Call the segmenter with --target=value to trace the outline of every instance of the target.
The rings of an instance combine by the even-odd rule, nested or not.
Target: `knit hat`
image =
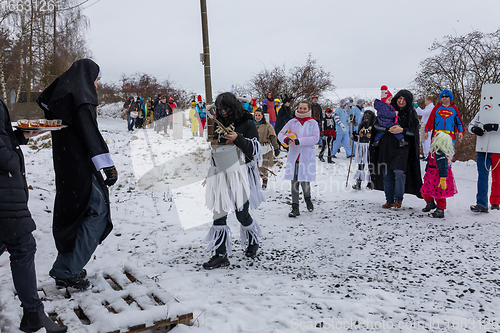
[[[202,102],[202,98],[201,95],[198,95],[197,97],[197,101],[200,102]]]
[[[381,101],[385,103],[386,102],[388,98],[393,96],[386,85],[383,85],[381,88]]]
[[[450,101],[454,100],[453,99],[453,95],[451,91],[447,89],[444,89],[439,95],[439,97],[441,100],[443,95],[448,95],[450,97]]]

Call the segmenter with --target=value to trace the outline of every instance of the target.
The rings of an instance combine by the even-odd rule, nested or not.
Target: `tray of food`
[[[67,125],[62,125],[62,120],[60,119],[49,120],[45,119],[36,119],[32,120],[22,119],[17,121],[17,126],[13,126],[19,130],[28,131],[55,131],[60,130],[67,127]]]

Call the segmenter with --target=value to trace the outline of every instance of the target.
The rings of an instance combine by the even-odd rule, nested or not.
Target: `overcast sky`
[[[254,74],[266,68],[285,64],[287,68],[304,63],[309,53],[332,75],[334,84],[339,88],[355,88],[378,87],[383,84],[393,87],[409,87],[419,67],[419,62],[432,54],[427,50],[434,40],[442,40],[445,35],[460,35],[476,30],[492,32],[499,28],[500,1],[496,0],[387,0],[207,0],[213,92],[229,90],[232,84],[245,85]],[[148,73],[160,79],[169,79],[188,91],[204,92],[204,74],[199,55],[202,51],[200,0],[101,0],[83,11],[91,23],[87,38],[92,55],[103,71],[103,81],[118,81],[122,74],[128,75],[138,72]]]

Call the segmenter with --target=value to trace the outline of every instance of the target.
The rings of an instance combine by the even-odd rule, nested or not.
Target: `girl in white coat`
[[[300,215],[299,208],[299,185],[302,186],[305,202],[309,211],[313,211],[314,208],[311,199],[310,181],[315,181],[316,175],[316,162],[315,145],[318,141],[320,136],[318,124],[311,116],[311,105],[307,102],[303,101],[299,103],[298,108],[295,113],[296,118],[294,118],[287,123],[278,134],[278,139],[282,142],[289,146],[285,174],[285,179],[291,180],[292,206],[292,210],[289,214],[289,217],[295,217]]]

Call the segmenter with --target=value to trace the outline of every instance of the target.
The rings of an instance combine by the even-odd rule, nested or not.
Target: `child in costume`
[[[322,147],[318,157],[321,162],[325,162],[324,158],[323,158],[326,147],[328,147],[327,156],[328,163],[334,163],[332,156],[332,142],[336,139],[335,122],[333,115],[333,109],[325,109],[325,116],[323,119],[323,128]]]
[[[195,105],[196,107],[196,102],[192,101],[194,102],[191,102],[191,107],[189,110],[189,117],[191,128],[193,138],[194,136],[198,136],[198,132],[199,122],[198,123],[199,117],[200,117],[198,112],[196,110]]]
[[[201,94],[197,96],[196,111],[198,112],[199,116],[199,132],[200,136],[203,136],[203,132],[205,127],[206,121],[206,102],[202,100]]]
[[[378,124],[384,128],[389,129],[393,126],[398,124],[398,115],[395,109],[391,105],[392,95],[387,86],[383,85],[381,88],[381,100],[375,98],[374,106],[377,111],[377,116]],[[403,147],[406,143],[404,139],[404,133],[399,133],[397,134],[393,134],[399,142],[399,147]],[[374,139],[374,146],[378,146],[379,143],[385,133],[381,132],[376,132]]]
[[[312,212],[314,208],[311,198],[310,182],[315,180],[316,176],[315,145],[318,141],[320,136],[318,123],[311,117],[311,105],[307,102],[302,100],[299,104],[294,118],[288,122],[278,134],[278,139],[290,147],[287,158],[285,174],[285,179],[291,180],[292,210],[289,214],[289,217],[295,217],[300,215],[299,208],[299,185],[301,185],[304,197],[308,211]],[[289,132],[294,133],[296,138],[292,139],[284,133]]]
[[[263,162],[261,167],[259,167],[259,172],[262,179],[262,187],[263,189],[267,188],[268,178],[268,171],[274,165],[273,152],[276,158],[280,152],[276,134],[274,129],[265,119],[263,111],[259,107],[254,113],[254,122],[258,131],[259,142],[260,142],[262,149],[263,158]]]
[[[428,215],[431,217],[438,218],[443,218],[446,207],[446,198],[454,196],[457,192],[456,186],[451,167],[451,160],[454,154],[454,150],[451,137],[447,133],[441,132],[437,132],[434,137],[431,144],[431,149],[428,160],[424,177],[424,181],[421,190],[422,196],[426,202],[426,206],[421,210],[424,212],[429,212],[434,209],[437,209]]]
[[[215,144],[212,144],[212,164],[206,182],[206,206],[213,211],[213,225],[203,242],[208,244],[208,251],[215,250],[215,255],[207,262],[202,265],[206,269],[213,269],[229,265],[228,255],[231,251],[231,231],[226,222],[228,213],[234,210],[238,220],[241,224],[240,233],[241,246],[246,246],[246,256],[251,257],[255,256],[259,247],[259,239],[262,235],[261,230],[257,222],[249,213],[249,208],[256,209],[265,199],[262,192],[257,162],[262,166],[262,153],[261,146],[258,140],[258,132],[252,115],[243,108],[241,102],[237,100],[234,94],[227,92],[219,95],[215,101],[216,111],[216,121],[214,130]],[[230,162],[230,156],[236,157],[234,162]]]
[[[353,133],[353,140],[357,142],[355,157],[355,161],[358,165],[358,169],[353,176],[357,183],[353,185],[353,189],[357,190],[361,190],[361,185],[364,180],[368,181],[367,188],[372,189],[373,185],[370,180],[370,174],[368,168],[370,161],[370,154],[369,149],[372,136],[372,131],[376,118],[375,114],[369,110],[364,111],[364,112],[360,122],[357,127],[358,131]],[[365,165],[367,170],[365,172]]]

